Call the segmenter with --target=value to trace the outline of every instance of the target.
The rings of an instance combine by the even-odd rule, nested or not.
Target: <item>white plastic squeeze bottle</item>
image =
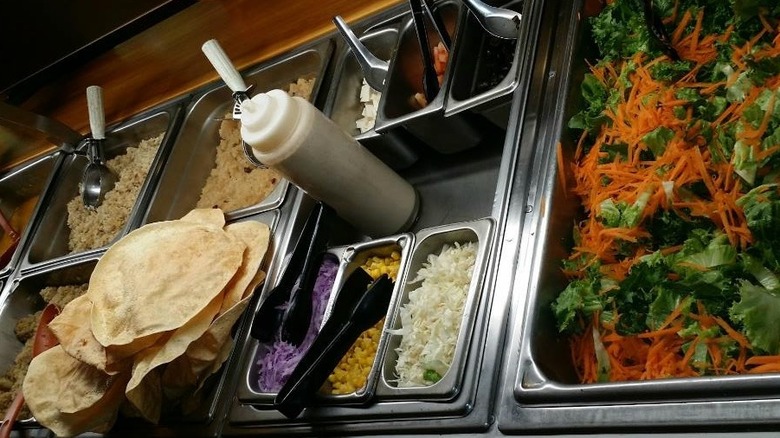
[[[243,140],[252,147],[255,157],[264,164],[281,172],[287,179],[301,188],[314,198],[329,205],[345,220],[372,237],[386,236],[408,229],[416,218],[419,207],[418,195],[414,188],[307,101],[299,97],[291,97],[282,90],[273,90],[242,101],[241,132]]]

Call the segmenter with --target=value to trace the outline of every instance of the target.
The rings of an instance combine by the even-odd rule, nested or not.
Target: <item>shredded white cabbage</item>
[[[400,308],[401,328],[390,333],[403,335],[400,345],[396,350],[399,356],[395,367],[398,387],[428,386],[436,382],[426,378],[426,371],[432,370],[442,378],[449,368],[452,362],[459,332],[465,303],[475,264],[477,244],[471,242],[462,244],[444,245],[439,255],[431,254],[417,273],[416,278],[410,283],[420,283],[420,287],[409,292],[409,301]]]

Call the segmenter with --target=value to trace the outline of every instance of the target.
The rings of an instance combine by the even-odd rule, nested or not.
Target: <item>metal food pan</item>
[[[486,1],[487,4],[522,13],[522,19],[517,39],[502,39],[490,34],[482,27],[473,13],[468,10],[463,15],[461,24],[463,37],[459,41],[445,112],[446,117],[470,109],[482,114],[499,126],[506,128],[508,121],[509,108],[513,91],[517,88],[520,80],[518,71],[525,63],[526,49],[534,46],[533,41],[536,35],[534,25],[536,21],[530,19],[533,0]]]
[[[259,374],[256,358],[260,347],[260,342],[254,338],[250,338],[249,354],[244,361],[244,365],[242,374],[245,378],[239,387],[237,393],[238,398],[243,402],[250,403],[254,405],[261,405],[272,406],[277,393],[264,392],[259,389],[256,376]],[[326,253],[331,255],[337,259],[341,260],[346,247],[329,248]],[[330,307],[335,295],[331,294],[328,305],[326,309]],[[273,288],[266,286],[264,294]],[[338,278],[338,272],[334,284],[334,288]]]
[[[42,212],[38,223],[30,239],[25,258],[21,261],[23,270],[38,269],[45,265],[58,263],[77,257],[98,253],[106,248],[95,248],[84,252],[70,254],[68,246],[70,230],[67,223],[68,216],[67,203],[80,195],[79,188],[88,159],[80,154],[70,154],[64,158],[59,174],[53,184],[52,192],[46,209]],[[124,153],[129,147],[138,145],[140,141],[165,133],[161,144],[140,189],[139,194],[121,231],[113,238],[112,243],[138,226],[140,216],[144,211],[148,202],[150,192],[154,187],[165,165],[179,117],[180,109],[179,104],[175,103],[164,108],[153,110],[108,130],[104,144],[105,158],[109,160]],[[84,150],[86,143],[82,142],[79,149]]]
[[[537,143],[542,153],[540,184],[529,189],[535,193],[528,209],[535,212],[523,231],[520,256],[529,263],[519,274],[515,289],[523,289],[524,305],[511,336],[506,382],[509,387],[499,426],[504,433],[534,430],[609,429],[680,427],[710,428],[726,426],[780,424],[780,401],[777,397],[780,386],[780,374],[702,377],[588,384],[580,384],[572,363],[567,339],[559,334],[550,306],[568,283],[561,271],[561,260],[567,257],[572,244],[572,226],[578,217],[578,202],[565,193],[556,165],[556,144],[560,140],[565,161],[571,159],[577,140],[565,124],[581,106],[580,85],[587,70],[585,60],[593,60],[596,53],[584,23],[583,0],[566,1],[555,13],[559,21],[555,46],[562,48],[550,66],[546,110],[540,121],[542,142]]]
[[[400,310],[409,300],[409,293],[419,287],[419,283],[410,283],[431,254],[439,254],[444,245],[464,244],[471,241],[477,245],[477,252],[471,281],[468,289],[452,362],[441,380],[429,386],[409,387],[399,387],[396,382],[395,368],[398,358],[398,349],[403,336],[399,334],[389,334],[381,375],[377,389],[377,397],[390,399],[401,398],[421,400],[448,400],[454,398],[459,393],[467,360],[466,353],[470,348],[474,325],[477,316],[484,278],[486,274],[492,238],[493,219],[486,218],[481,220],[448,225],[427,229],[417,233],[416,242],[407,268],[401,281],[402,287],[400,294],[392,309],[393,315],[386,325],[386,332],[401,330]]]
[[[3,373],[11,367],[17,354],[22,350],[23,345],[15,335],[15,327],[20,319],[41,310],[45,307],[45,302],[39,293],[44,287],[53,286],[80,285],[88,282],[91,274],[97,262],[96,258],[83,261],[56,266],[32,275],[18,277],[6,285],[4,293],[5,297],[0,310],[0,369]],[[32,418],[20,420],[18,424],[23,427],[38,427],[38,423]]]
[[[336,57],[334,74],[324,112],[338,125],[344,130],[349,133],[365,147],[393,169],[404,169],[418,160],[416,149],[418,141],[403,128],[392,129],[382,134],[377,133],[374,128],[362,134],[356,126],[356,121],[362,117],[363,105],[360,101],[363,73],[352,51],[345,45]],[[369,51],[382,60],[390,60],[396,47],[399,33],[399,23],[395,22],[366,33],[360,39]]]
[[[195,207],[211,170],[215,167],[216,149],[220,141],[219,130],[221,122],[234,105],[231,92],[221,81],[216,88],[212,87],[196,95],[186,112],[185,119],[173,146],[168,162],[142,222],[147,223],[180,218]],[[256,67],[242,74],[247,84],[255,84],[255,94],[277,88],[286,89],[299,78],[315,79],[311,100],[316,99],[332,50],[331,41],[322,41],[317,44]],[[283,202],[288,189],[289,182],[282,178],[268,196],[258,204],[227,213],[227,219],[231,220],[276,208]],[[254,166],[247,159],[246,168]]]
[[[0,208],[3,214],[20,237],[18,245],[8,263],[4,266],[0,266],[0,275],[8,274],[16,266],[23,251],[24,245],[38,215],[42,205],[46,205],[44,196],[55,175],[63,156],[62,152],[55,152],[19,165],[15,167],[0,177]],[[5,238],[4,232],[0,231],[0,235]]]
[[[401,126],[418,139],[440,153],[453,153],[476,146],[482,138],[479,127],[472,118],[462,115],[444,118],[444,113],[455,57],[455,49],[451,50],[440,91],[426,107],[419,109],[410,103],[414,93],[422,93],[423,61],[413,22],[409,17],[401,24],[399,38],[395,53],[390,63],[385,90],[379,105],[375,128],[377,132],[384,133]],[[463,6],[460,2],[446,1],[435,6],[452,40],[453,48],[459,44],[461,37],[458,27]],[[441,40],[432,26],[426,26],[429,43],[432,49]]]
[[[356,269],[360,269],[367,259],[374,256],[387,257],[394,251],[399,251],[401,255],[398,278],[394,285],[392,294],[385,318],[385,325],[380,336],[375,357],[364,387],[352,393],[335,395],[325,393],[330,389],[330,383],[326,381],[317,398],[324,404],[359,405],[364,404],[373,398],[386,349],[389,334],[386,329],[386,325],[393,313],[393,305],[397,300],[400,293],[402,283],[400,279],[405,271],[414,239],[413,235],[407,233],[362,243],[350,246],[346,249],[342,257],[339,272],[336,279],[335,290],[338,291],[342,284]],[[325,314],[328,318],[333,303],[337,298],[337,294],[331,300]]]
[[[326,252],[339,260],[339,268],[334,281],[334,288],[326,307],[323,319],[323,324],[327,321],[337,296],[336,292],[351,273],[365,262],[367,258],[377,255],[382,256],[388,255],[394,250],[401,252],[401,264],[399,268],[399,275],[403,268],[412,244],[413,238],[410,233],[353,245],[329,248]],[[271,408],[277,393],[261,392],[257,386],[255,377],[258,373],[257,364],[255,359],[260,343],[254,339],[250,339],[251,344],[248,349],[251,354],[245,357],[242,375],[246,377],[237,392],[238,399],[242,402],[256,406]],[[321,392],[317,396],[318,403],[347,405],[362,404],[369,400],[372,396],[378,374],[381,354],[383,350],[385,334],[383,332],[377,350],[377,356],[368,377],[366,386],[360,390],[350,394],[336,395],[325,394]],[[396,283],[391,303],[397,293],[398,287]],[[329,387],[327,382],[323,388]]]

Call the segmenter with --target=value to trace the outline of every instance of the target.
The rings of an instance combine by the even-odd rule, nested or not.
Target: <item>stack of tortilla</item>
[[[264,273],[259,269],[269,244],[270,234],[266,224],[250,221],[225,225],[224,214],[220,209],[196,209],[179,220],[148,224],[128,234],[109,249],[94,268],[86,294],[68,304],[49,325],[61,344],[33,358],[23,385],[24,396],[35,418],[60,436],[69,436],[88,431],[102,433],[111,429],[120,407],[155,423],[159,421],[163,399],[176,400],[194,395],[208,376],[220,369],[232,349],[231,329],[246,307],[257,285],[264,281]]]

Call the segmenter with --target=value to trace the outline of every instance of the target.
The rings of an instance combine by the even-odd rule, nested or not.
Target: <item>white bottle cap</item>
[[[243,101],[241,105],[241,135],[243,140],[253,148],[262,153],[269,153],[279,148],[283,148],[285,143],[294,131],[296,127],[299,115],[299,110],[293,99],[285,92],[279,89],[256,95],[249,100]]]

